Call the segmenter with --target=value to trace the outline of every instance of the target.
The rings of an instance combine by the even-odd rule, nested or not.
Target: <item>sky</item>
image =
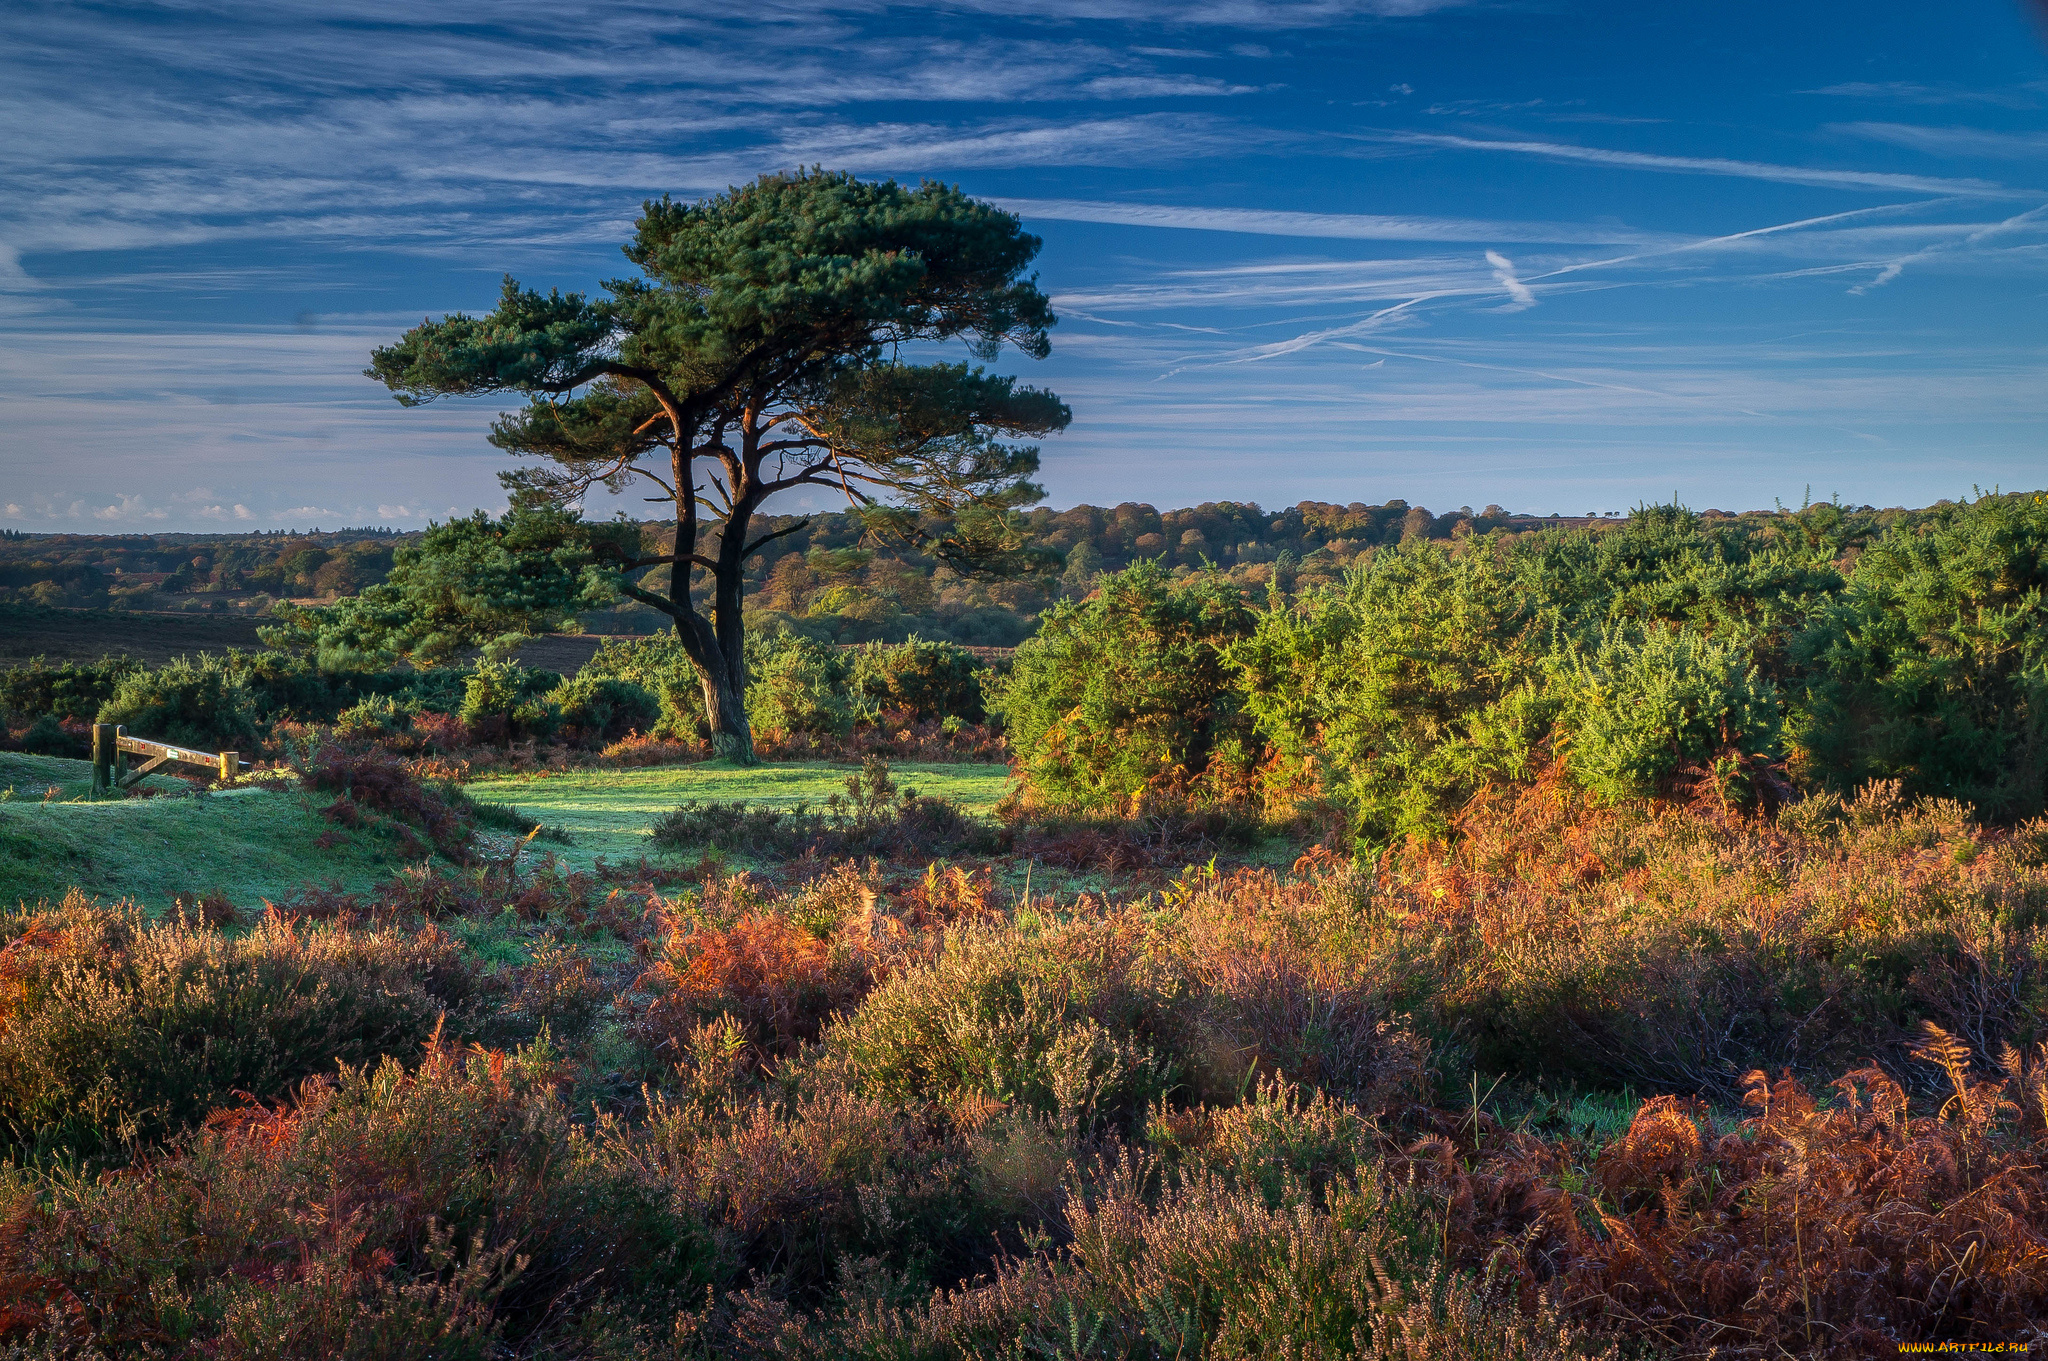
[[[2042,22],[2019,2],[1525,0],[692,0],[688,1],[195,0],[158,4],[10,1],[0,8],[0,526],[48,533],[420,525],[504,501],[493,475],[511,461],[483,440],[503,397],[403,409],[362,373],[370,352],[425,316],[490,309],[502,279],[586,291],[631,269],[617,252],[646,197],[703,197],[764,173],[815,163],[879,179],[938,178],[1014,210],[1045,244],[1036,267],[1060,317],[1051,359],[998,361],[1069,401],[1075,421],[1043,449],[1048,504],[1353,501],[1576,514],[1660,501],[1737,510],[1823,499],[1884,506],[2048,486],[2048,52]]]

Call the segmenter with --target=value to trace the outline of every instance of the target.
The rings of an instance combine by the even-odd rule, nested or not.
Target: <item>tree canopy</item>
[[[909,362],[904,349],[962,340],[974,359],[993,360],[1006,342],[1032,358],[1045,356],[1054,315],[1027,268],[1041,244],[1011,215],[942,184],[866,183],[848,175],[817,170],[769,176],[698,203],[648,202],[624,251],[641,276],[605,281],[606,297],[525,290],[509,278],[491,315],[426,321],[374,355],[369,371],[404,403],[519,391],[528,404],[496,421],[491,442],[544,465],[505,476],[516,493],[576,505],[600,484],[615,492],[645,481],[674,507],[675,536],[651,552],[601,542],[596,549],[620,592],[669,614],[702,680],[715,743],[729,756],[752,759],[745,713],[743,564],[766,540],[749,537],[751,521],[770,496],[808,486],[832,488],[871,513],[874,532],[917,537],[941,517],[950,529],[932,548],[963,563],[990,562],[1017,547],[1007,512],[1040,499],[1037,448],[1003,441],[1062,430],[1071,415],[1055,395],[963,362]]]

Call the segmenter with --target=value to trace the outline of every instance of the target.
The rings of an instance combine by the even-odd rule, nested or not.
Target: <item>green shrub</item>
[[[21,749],[31,754],[72,758],[84,758],[90,755],[90,742],[66,730],[61,722],[54,714],[44,713],[24,732],[21,739]]]
[[[1011,673],[997,688],[993,706],[1004,720],[1020,771],[1040,795],[1050,802],[1086,810],[1118,811],[1149,790],[1229,789],[1251,760],[1239,697],[1219,649],[1250,633],[1254,619],[1233,585],[1211,573],[1176,582],[1154,562],[1100,578],[1095,593],[1082,602],[1063,601],[1047,615],[1038,634],[1018,648]]]
[[[856,713],[847,685],[851,667],[839,650],[787,631],[773,636],[749,635],[747,651],[751,677],[746,699],[750,729],[761,736],[775,730],[786,734],[805,733],[821,736],[843,736],[852,729]]]
[[[659,709],[650,735],[667,740],[695,741],[709,733],[701,680],[673,630],[646,637],[607,639],[590,661],[577,673],[577,680],[622,680],[637,684],[657,697]]]
[[[261,748],[254,697],[226,659],[204,654],[195,661],[181,658],[153,671],[138,671],[125,676],[97,716],[97,722],[124,725],[131,736],[213,751],[255,752]]]
[[[663,705],[654,692],[644,685],[630,680],[589,675],[586,671],[562,683],[546,699],[559,710],[563,726],[576,730],[586,743],[598,746],[635,732],[652,733],[662,716]]]
[[[1378,554],[1346,576],[1341,589],[1310,592],[1294,610],[1271,610],[1259,617],[1256,633],[1226,650],[1259,731],[1288,763],[1279,778],[1339,798],[1353,810],[1360,837],[1376,843],[1407,833],[1443,834],[1450,813],[1488,782],[1525,777],[1558,705],[1542,684],[1549,640],[1534,626],[1535,604],[1520,589],[1508,564],[1482,544],[1454,552],[1434,543],[1413,541]]]
[[[0,716],[11,714],[32,717],[43,715],[90,720],[111,699],[123,677],[143,668],[143,664],[123,656],[103,658],[95,663],[67,662],[53,666],[38,656],[27,665],[0,669]]]
[[[1801,701],[1790,725],[1800,775],[1812,784],[1845,792],[1872,778],[1899,778],[1910,793],[1963,800],[1993,819],[2014,821],[2039,814],[2048,804],[2048,503],[2048,496],[1983,497],[1918,524],[1897,527],[1869,545],[1857,561],[1845,590],[1795,643],[1794,654],[1804,673]]]
[[[868,709],[904,709],[920,720],[953,718],[978,724],[985,716],[980,667],[973,655],[958,645],[912,638],[900,645],[868,644],[855,651],[849,683],[853,695]]]
[[[366,697],[338,714],[335,720],[336,731],[346,737],[369,737],[388,736],[401,731],[408,726],[409,716],[388,694],[375,694]]]
[[[1780,756],[1776,689],[1758,675],[1741,643],[1681,627],[1618,626],[1607,630],[1591,657],[1575,651],[1562,660],[1560,682],[1567,694],[1561,719],[1570,769],[1583,787],[1609,802],[1646,796],[1683,766],[1705,767],[1744,756],[1773,760]]]
[[[482,742],[550,737],[561,723],[561,714],[547,693],[561,684],[561,677],[553,672],[520,666],[514,663],[481,659],[467,679],[459,717]]]

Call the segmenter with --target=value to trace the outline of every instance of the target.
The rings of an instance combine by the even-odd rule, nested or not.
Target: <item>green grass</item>
[[[478,779],[464,787],[472,797],[517,807],[521,813],[570,832],[574,846],[535,846],[556,853],[565,863],[586,868],[599,856],[612,863],[632,862],[654,851],[648,839],[653,821],[689,799],[788,806],[801,802],[817,807],[842,789],[857,766],[824,762],[768,764],[747,768],[710,762],[623,770],[585,770]],[[891,778],[901,787],[954,800],[973,813],[987,814],[1010,783],[1006,766],[976,764],[900,764],[891,766]]]
[[[106,901],[127,897],[154,911],[169,907],[179,893],[221,893],[242,910],[260,910],[263,899],[281,900],[310,885],[338,882],[348,890],[369,889],[406,862],[385,841],[367,832],[354,832],[330,851],[313,844],[331,825],[319,818],[312,800],[295,791],[247,788],[202,796],[91,801],[89,762],[6,753],[0,755],[0,907],[61,898],[73,885]],[[653,851],[647,839],[653,820],[688,799],[819,805],[841,789],[853,765],[810,763],[741,768],[710,764],[485,779],[466,787],[477,798],[507,805],[573,834],[574,846],[539,845],[573,866],[588,868],[598,857],[628,864]],[[955,765],[895,766],[897,784],[949,798],[985,814],[1003,794],[1009,777],[1003,766]],[[183,781],[152,776],[149,786],[171,792],[189,789]]]
[[[0,801],[15,802],[51,798],[62,800],[85,797],[91,792],[91,763],[87,761],[0,751]],[[141,787],[169,792],[183,791],[189,787],[185,782],[169,775],[144,776]]]
[[[263,899],[284,899],[310,884],[338,881],[350,890],[369,888],[404,862],[380,839],[358,832],[330,851],[314,846],[314,838],[331,829],[301,793],[252,787],[202,796],[84,801],[90,782],[89,762],[0,754],[0,790],[12,786],[15,797],[0,802],[0,908],[58,899],[73,885],[104,900],[130,897],[148,909],[163,910],[182,892],[222,893],[239,908],[260,910]],[[42,801],[42,789],[54,784],[60,792],[53,801]],[[164,780],[163,787],[187,789],[183,781]]]

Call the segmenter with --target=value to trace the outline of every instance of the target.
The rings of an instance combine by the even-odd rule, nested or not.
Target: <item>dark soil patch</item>
[[[255,631],[263,621],[254,618],[158,613],[43,608],[0,610],[0,665],[18,664],[41,654],[51,661],[91,661],[108,654],[124,654],[152,664],[160,664],[179,656],[232,648],[256,649],[261,646]]]

